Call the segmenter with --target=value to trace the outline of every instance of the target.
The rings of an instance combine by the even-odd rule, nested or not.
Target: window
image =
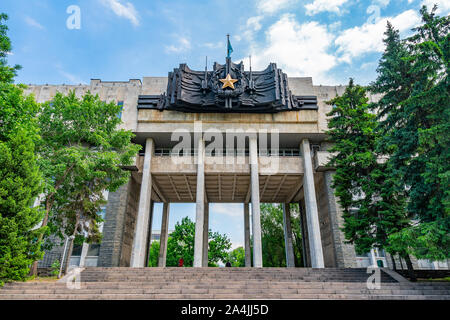
[[[73,248],[72,252],[72,256],[81,256],[82,249],[82,245],[74,245]]]
[[[100,244],[90,244],[89,247],[88,251],[87,256],[99,256],[100,248]]]
[[[121,119],[122,119],[122,116],[124,103],[123,101],[119,101],[118,104],[118,106],[122,107],[120,109],[119,115],[118,113],[118,118]]]

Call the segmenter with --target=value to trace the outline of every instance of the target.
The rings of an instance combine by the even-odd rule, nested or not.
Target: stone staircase
[[[231,300],[244,299],[387,299],[417,299],[450,300],[450,282],[427,282],[413,283],[394,275],[397,280],[381,270],[381,289],[368,290],[366,282],[369,276],[364,269],[265,268],[261,269],[240,268],[87,268],[80,273],[78,287],[68,276],[57,282],[41,282],[9,283],[0,289],[0,300],[21,299],[82,299],[86,300],[103,299],[223,299]]]

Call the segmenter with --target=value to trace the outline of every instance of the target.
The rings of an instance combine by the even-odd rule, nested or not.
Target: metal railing
[[[301,155],[299,149],[280,149],[276,150],[259,150],[259,156],[271,156],[294,157],[300,157]],[[187,149],[179,150],[178,154],[170,148],[157,148],[155,151],[155,156],[183,156],[187,155],[193,156],[197,156],[197,149]],[[210,150],[206,149],[206,156],[249,156],[249,149],[222,150],[221,152],[216,150]],[[143,156],[145,152],[141,152],[140,155]]]

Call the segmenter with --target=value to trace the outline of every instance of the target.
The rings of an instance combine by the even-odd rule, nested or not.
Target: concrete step
[[[64,282],[44,282],[10,283],[0,289],[0,299],[108,299],[112,300],[121,299],[392,299],[402,299],[450,299],[450,283],[425,283],[397,282],[385,273],[380,290],[368,290],[366,280],[368,276],[363,269],[289,269],[207,268],[196,269],[190,268],[87,268],[80,275],[80,289],[71,291]]]
[[[291,299],[300,300],[323,299],[327,299],[376,300],[450,300],[450,295],[440,296],[395,295],[382,295],[376,296],[372,295],[332,294],[267,294],[261,295],[237,294],[150,294],[146,295],[136,294],[74,294],[70,295],[66,294],[34,294],[6,295],[0,294],[0,299],[5,300],[125,300],[129,299],[136,300],[143,299],[147,300],[160,299],[172,300],[176,299],[178,300],[193,299],[197,300],[206,299],[247,300],[262,299],[266,300],[275,299]]]

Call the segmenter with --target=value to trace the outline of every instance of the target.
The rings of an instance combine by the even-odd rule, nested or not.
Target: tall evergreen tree
[[[25,86],[12,84],[15,74],[19,67],[8,67],[6,56],[11,49],[11,43],[6,34],[7,28],[3,22],[7,19],[6,15],[0,13],[0,284],[9,280],[25,280],[28,273],[29,267],[33,260],[41,258],[42,255],[39,244],[36,240],[39,230],[36,228],[42,217],[41,211],[33,205],[42,187],[42,178],[40,174],[35,153],[35,145],[39,138],[37,125],[35,118],[38,108],[32,96],[25,96],[23,90]]]
[[[372,92],[385,95],[374,107],[378,111],[381,122],[379,129],[383,137],[377,148],[388,156],[393,175],[401,182],[400,187],[406,190],[408,198],[406,209],[408,214],[414,219],[414,224],[392,235],[390,241],[397,250],[405,250],[419,258],[425,258],[433,260],[440,260],[450,257],[450,146],[450,112],[449,61],[450,50],[449,39],[450,17],[440,17],[435,14],[436,6],[430,13],[425,6],[421,10],[423,24],[414,30],[415,34],[402,42],[399,38],[398,33],[389,25],[385,36],[386,49],[378,69],[378,78],[372,85]]]
[[[357,252],[361,254],[369,252],[374,247],[382,249],[393,250],[388,240],[389,235],[408,225],[408,220],[404,212],[404,194],[398,191],[397,182],[391,175],[390,164],[386,162],[374,151],[378,140],[376,115],[370,112],[366,89],[354,83],[352,78],[343,95],[335,98],[328,102],[334,107],[328,116],[332,117],[328,124],[329,129],[328,134],[333,146],[330,152],[336,152],[329,163],[337,169],[333,181],[333,187],[343,209],[344,226],[343,230],[348,241],[354,244]]]

